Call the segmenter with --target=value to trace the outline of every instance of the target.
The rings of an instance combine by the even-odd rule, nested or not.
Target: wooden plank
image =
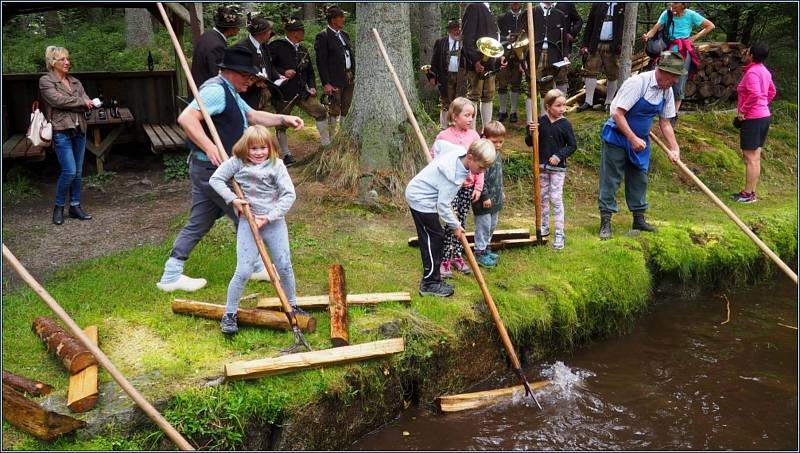
[[[306,369],[349,363],[388,356],[392,354],[404,351],[404,338],[396,338],[373,342],[330,349],[286,355],[278,357],[246,361],[241,361],[225,364],[224,371],[226,380],[251,379]]]
[[[288,319],[284,313],[267,310],[239,308],[237,311],[238,322],[242,324],[260,326],[285,330],[291,330],[291,326]],[[182,299],[175,299],[172,304],[172,312],[177,313],[188,314],[217,320],[221,320],[226,306]],[[301,331],[310,333],[315,331],[316,324],[316,320],[312,317],[296,314],[297,324]]]
[[[525,228],[516,229],[496,230],[491,238],[495,241],[498,241],[506,239],[515,239],[528,238],[531,236],[530,229]],[[419,244],[418,237],[412,237],[408,239],[408,246],[418,246]],[[468,242],[473,243],[474,241],[474,232],[466,232]]]
[[[53,387],[45,383],[10,373],[5,370],[3,370],[2,382],[9,385],[18,390],[29,394],[33,396],[41,396],[49,394],[52,391]]]
[[[93,409],[98,399],[98,365],[91,365],[78,373],[71,375],[69,379],[67,402],[68,407],[72,412],[81,413]],[[83,331],[92,342],[97,346],[99,335],[97,326],[88,326]]]
[[[336,264],[329,267],[329,301],[331,336],[330,336],[333,347],[340,347],[349,345],[347,298],[345,275],[344,270],[342,265]]]
[[[161,150],[164,146],[162,141],[161,141],[159,136],[153,128],[153,125],[149,124],[143,124],[142,126],[144,130],[151,142],[152,149],[155,151]]]
[[[3,382],[3,417],[12,425],[41,439],[49,440],[86,425],[86,422],[64,415],[59,414],[45,409],[39,404],[27,398]]]
[[[182,138],[174,132],[172,126],[164,124],[166,125],[160,125],[166,136],[169,137],[169,143],[171,149],[182,143]]]
[[[411,299],[410,293],[406,292],[391,292],[387,293],[347,294],[347,304],[351,306],[355,305],[362,306],[369,306],[384,302],[393,302],[410,303]],[[304,309],[327,309],[329,305],[329,295],[320,295],[318,296],[307,296],[297,297],[297,305]],[[281,309],[280,303],[277,297],[266,297],[258,300],[257,304],[257,308],[262,309]]]
[[[517,386],[500,389],[446,396],[436,398],[435,403],[441,412],[456,412],[471,409],[475,409],[509,401],[516,396],[521,396],[525,394],[525,390],[523,385],[517,385]],[[529,383],[531,390],[535,391],[553,383],[549,380]]]

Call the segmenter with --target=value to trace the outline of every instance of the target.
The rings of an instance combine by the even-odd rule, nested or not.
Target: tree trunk
[[[316,21],[316,10],[315,3],[311,2],[302,2],[303,8],[303,17],[304,21]]]
[[[748,12],[746,17],[745,22],[742,28],[741,38],[741,42],[746,45],[751,44],[752,33],[755,23],[757,12],[754,8]]]
[[[343,265],[336,265],[331,265],[329,269],[329,305],[331,324],[331,342],[334,348],[349,345],[348,319],[347,298],[345,275]]]
[[[192,42],[194,47],[204,31],[202,3],[195,2],[193,3],[188,3],[187,8],[190,14],[191,31],[192,35]],[[180,65],[177,63],[176,67]]]
[[[33,322],[32,327],[37,336],[43,340],[47,346],[48,350],[56,355],[70,374],[74,374],[82,370],[91,365],[96,365],[97,361],[93,354],[81,343],[76,339],[67,333],[51,319],[46,317],[38,317]]]
[[[3,370],[3,374],[2,381],[18,390],[23,391],[33,396],[41,396],[49,394],[52,391],[53,387],[47,384],[21,376],[13,374]]]
[[[41,439],[49,440],[63,434],[85,426],[86,422],[79,420],[47,410],[37,403],[31,400],[4,383],[3,388],[3,417],[12,425]]]
[[[390,74],[373,35],[372,27],[378,31],[418,122],[428,137],[432,137],[435,126],[419,105],[416,87],[416,72],[412,66],[412,58],[408,3],[356,3],[356,16],[370,19],[357,21],[355,57],[356,61],[355,88],[352,106],[332,146],[317,155],[315,165],[309,167],[312,175],[319,178],[329,178],[331,184],[358,194],[362,202],[372,205],[379,204],[379,197],[384,196],[397,205],[404,204],[403,191],[405,184],[417,172],[417,164],[424,162],[423,151],[409,122]]]
[[[43,13],[44,17],[45,35],[48,36],[52,36],[56,35],[60,33],[62,28],[60,19],[57,10],[50,10]]]
[[[127,47],[132,48],[145,47],[151,44],[153,40],[153,32],[150,12],[142,8],[125,8],[125,25],[126,43]]]
[[[618,87],[621,87],[625,80],[630,77],[631,73],[633,49],[637,35],[638,2],[632,2],[626,4],[624,15],[624,22],[622,34],[622,45],[620,61],[621,63],[618,78]]]
[[[418,51],[419,65],[413,69],[418,73],[418,86],[420,93],[420,97],[424,100],[434,100],[438,99],[438,90],[435,86],[431,86],[426,75],[418,71],[418,66],[429,64],[431,59],[435,42],[441,36],[441,13],[439,3],[417,3],[412,6],[412,11],[416,9],[416,19],[412,21],[418,23],[419,27],[419,47]]]

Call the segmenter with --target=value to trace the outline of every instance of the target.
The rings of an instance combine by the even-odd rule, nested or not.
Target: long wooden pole
[[[414,114],[407,99],[399,79],[389,58],[380,36],[377,30],[373,27],[372,32],[381,53],[389,71],[392,77],[393,81],[401,99],[402,104],[420,142],[427,162],[431,161],[432,157],[420,128],[417,122]]]
[[[195,450],[181,435],[129,382],[100,349],[95,345],[49,293],[34,278],[3,243],[3,256],[17,273],[67,326],[70,331],[83,345],[89,349],[99,362],[109,373],[112,377],[145,413],[181,450],[190,451]]]
[[[528,37],[529,62],[531,111],[532,123],[538,126],[538,102],[536,78],[535,34],[534,29],[532,2],[527,2],[527,9]],[[532,141],[534,188],[535,220],[535,226],[537,242],[541,242],[542,238],[541,227],[542,218],[541,209],[541,193],[540,182],[538,129],[532,133]]]
[[[795,284],[798,284],[798,277],[769,247],[754,234],[750,228],[746,225],[700,180],[682,161],[679,160],[675,163],[678,168],[696,184],[711,200],[718,207],[777,265],[783,272],[793,280]],[[655,142],[667,153],[668,148],[651,130],[650,135],[651,139]]]
[[[257,248],[286,315],[292,327],[296,340],[302,343],[307,349],[311,349],[299,328],[294,312],[280,283],[279,278],[260,235],[259,230],[251,211],[249,205],[245,205],[243,211],[252,232]],[[157,2],[157,6],[161,14],[164,23],[170,36],[182,67],[186,75],[191,90],[214,142],[221,160],[225,161],[228,157],[214,124],[199,95],[197,87],[185,58],[180,44],[172,27],[171,23],[161,2]],[[233,179],[233,189],[239,199],[246,199],[238,183]]]

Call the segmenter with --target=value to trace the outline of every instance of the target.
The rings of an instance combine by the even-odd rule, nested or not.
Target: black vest
[[[230,156],[234,145],[241,137],[245,128],[244,118],[235,97],[221,76],[216,76],[205,82],[200,88],[200,90],[207,85],[212,84],[221,84],[225,92],[225,109],[220,113],[210,117],[218,133],[227,154]],[[205,154],[201,149],[187,138],[187,146],[193,151]],[[211,134],[204,122],[203,127],[207,135],[211,138]]]

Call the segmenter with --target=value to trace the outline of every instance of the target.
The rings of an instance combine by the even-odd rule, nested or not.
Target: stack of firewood
[[[723,42],[721,43],[710,43],[698,44],[696,48],[700,61],[700,66],[692,80],[687,81],[685,88],[684,99],[705,104],[716,101],[723,101],[731,98],[736,92],[736,86],[741,78],[742,70],[742,55],[747,46],[736,42]]]

